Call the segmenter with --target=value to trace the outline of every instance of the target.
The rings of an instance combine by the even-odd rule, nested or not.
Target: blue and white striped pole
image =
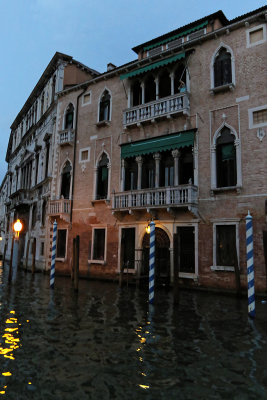
[[[149,303],[152,304],[154,303],[154,291],[155,271],[155,224],[152,220],[150,223],[150,245],[149,264]]]
[[[248,292],[248,313],[250,317],[254,318],[255,316],[255,299],[254,276],[254,268],[253,245],[253,236],[252,217],[248,210],[248,214],[246,217],[246,242],[247,264],[247,270]]]
[[[52,250],[52,258],[51,262],[50,281],[50,288],[53,289],[54,289],[55,273],[55,267],[56,251],[56,247],[57,229],[57,224],[56,219],[53,224],[53,231]]]

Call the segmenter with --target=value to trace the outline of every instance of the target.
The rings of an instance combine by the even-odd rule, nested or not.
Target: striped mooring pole
[[[253,245],[253,234],[252,217],[248,210],[248,214],[246,217],[246,242],[247,264],[247,270],[248,292],[248,313],[250,317],[254,318],[255,316],[255,299],[254,276],[254,268]]]
[[[150,245],[149,264],[149,303],[152,304],[154,303],[154,291],[155,271],[155,224],[152,220],[150,223]]]
[[[51,262],[50,281],[50,288],[53,289],[54,289],[55,273],[55,267],[56,251],[56,247],[57,229],[57,224],[56,219],[53,224],[53,230],[52,249],[52,258]]]

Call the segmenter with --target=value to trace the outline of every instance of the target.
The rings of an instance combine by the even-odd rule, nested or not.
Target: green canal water
[[[81,280],[78,294],[73,291],[70,279],[56,277],[54,293],[49,290],[49,277],[39,274],[32,277],[30,273],[18,272],[15,281],[9,286],[7,282],[8,268],[0,266],[0,397],[8,399],[80,400],[87,399],[122,399],[181,400],[223,399],[252,400],[267,399],[267,303],[257,300],[255,322],[247,317],[247,303],[246,299],[189,291],[181,291],[179,305],[173,305],[173,293],[164,289],[157,290],[153,307],[149,307],[147,291],[132,287],[119,289],[117,284]]]

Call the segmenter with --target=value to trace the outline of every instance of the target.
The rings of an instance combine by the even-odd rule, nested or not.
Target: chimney
[[[116,67],[117,66],[112,63],[108,63],[107,66],[107,71],[110,71],[116,68]]]

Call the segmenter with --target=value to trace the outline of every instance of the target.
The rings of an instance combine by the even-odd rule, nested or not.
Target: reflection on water
[[[255,322],[247,318],[247,300],[230,297],[191,292],[181,292],[179,307],[173,304],[172,291],[157,290],[154,305],[149,306],[147,293],[131,288],[120,290],[116,284],[80,280],[78,296],[72,289],[70,279],[57,277],[54,293],[49,290],[49,278],[37,273],[33,278],[30,273],[18,272],[16,282],[7,285],[8,267],[0,268],[0,394],[9,399],[81,400],[86,399],[149,399],[154,400],[175,399],[238,399],[259,400],[267,398],[267,372],[266,363],[267,339],[266,324],[267,304],[257,302],[257,316]]]

